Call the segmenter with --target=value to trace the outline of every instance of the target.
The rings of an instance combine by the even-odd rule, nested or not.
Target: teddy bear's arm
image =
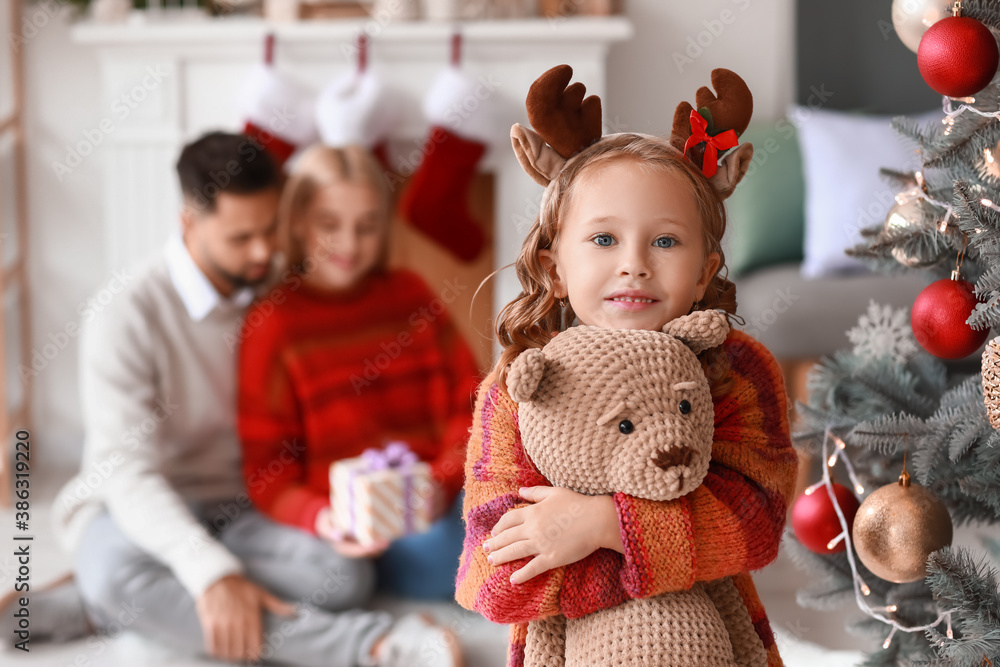
[[[708,581],[763,567],[776,557],[796,477],[797,458],[790,440],[786,394],[779,366],[764,346],[742,332],[733,331],[724,345],[732,368],[733,386],[729,392],[715,399],[716,423],[711,465],[704,483],[689,495],[673,501],[650,501],[620,493],[614,494],[624,549],[623,586],[631,597],[641,598],[689,588],[696,581]]]
[[[520,584],[511,584],[508,577],[531,560],[526,557],[495,566],[487,561],[482,545],[499,519],[509,510],[529,505],[517,494],[520,486],[551,486],[524,453],[517,424],[516,404],[500,391],[490,377],[483,382],[478,393],[468,447],[465,471],[466,479],[463,513],[466,531],[456,584],[456,600],[465,608],[476,611],[496,623],[517,623],[539,619],[561,613],[571,618],[615,606],[629,598],[621,583],[622,555],[609,549],[598,549],[583,559],[569,565],[551,569]]]

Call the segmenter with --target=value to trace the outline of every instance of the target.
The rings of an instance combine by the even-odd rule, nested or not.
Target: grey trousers
[[[374,566],[370,559],[355,559],[342,556],[321,539],[296,528],[273,522],[252,508],[243,508],[234,520],[219,521],[221,507],[233,502],[189,503],[193,512],[243,564],[245,576],[278,597],[296,605],[296,615],[282,616],[263,611],[262,663],[324,667],[357,667],[368,654],[374,641],[388,630],[393,620],[388,612],[357,609],[368,602],[376,588]],[[94,626],[108,633],[127,628],[191,655],[205,655],[204,639],[193,598],[164,564],[129,541],[105,509],[86,529],[74,562],[75,575],[90,618]]]

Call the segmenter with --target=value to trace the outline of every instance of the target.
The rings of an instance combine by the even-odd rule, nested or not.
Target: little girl
[[[525,454],[518,429],[517,405],[508,395],[505,381],[509,363],[528,347],[541,347],[576,318],[582,325],[653,330],[696,309],[722,309],[735,319],[735,286],[725,278],[721,241],[726,223],[723,203],[743,176],[753,153],[749,143],[738,147],[716,164],[717,152],[734,147],[752,112],[752,98],[742,79],[725,69],[711,74],[719,99],[704,87],[697,94],[700,113],[684,102],[677,109],[671,139],[628,133],[601,136],[600,103],[596,96],[585,99],[579,83],[564,91],[573,73],[565,64],[548,71],[533,84],[527,102],[529,117],[538,134],[517,124],[511,131],[516,153],[527,173],[545,187],[540,215],[530,230],[515,265],[524,291],[501,311],[496,329],[504,351],[479,388],[467,455],[464,507],[466,531],[456,589],[457,602],[495,622],[512,624],[507,666],[523,666],[527,622],[558,614],[576,618],[635,599],[688,589],[696,582],[733,576],[770,667],[782,664],[764,611],[749,574],[775,559],[796,477],[797,459],[790,441],[786,396],[780,369],[768,350],[745,333],[733,329],[722,346],[699,355],[712,387],[716,421],[711,466],[702,486],[674,501],[651,501],[623,494],[589,496],[551,486]]]
[[[284,189],[279,212],[279,242],[289,267],[279,285],[247,313],[239,355],[238,422],[243,449],[246,486],[255,507],[273,519],[308,531],[327,547],[317,552],[353,559],[374,558],[380,589],[411,598],[452,599],[463,534],[460,512],[465,449],[472,420],[472,403],[481,375],[473,354],[439,299],[413,270],[388,268],[391,202],[385,177],[371,153],[361,147],[314,146],[302,155]],[[395,440],[405,441],[421,460],[429,462],[434,482],[432,527],[427,532],[368,547],[334,531],[330,516],[329,464]],[[393,636],[395,656],[377,661],[379,665],[458,665],[460,659],[420,657],[415,633],[409,655],[398,646],[407,639]],[[354,561],[346,577],[361,564]]]

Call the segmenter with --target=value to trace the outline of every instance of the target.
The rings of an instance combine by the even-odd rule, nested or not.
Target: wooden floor
[[[805,665],[812,667],[843,667],[857,663],[860,654],[831,650],[857,647],[858,641],[844,633],[843,614],[808,611],[799,608],[795,602],[795,590],[806,582],[804,577],[783,557],[755,576],[786,664],[790,667]],[[127,632],[115,637],[86,639],[63,645],[33,645],[30,653],[12,651],[9,630],[0,631],[0,665],[24,664],[39,667],[64,667],[81,664],[103,667],[153,667],[159,665],[204,667],[224,664],[185,656],[168,647],[159,645]],[[495,624],[454,604],[444,602],[430,605],[402,599],[378,598],[371,606],[400,614],[414,610],[429,610],[440,623],[458,629],[468,667],[505,667],[508,627]],[[32,581],[37,586],[69,570],[69,559],[56,544],[50,527],[51,499],[69,473],[35,480],[31,524],[35,540],[33,544]],[[0,591],[11,588],[17,571],[11,549],[0,548]],[[10,546],[13,536],[13,513],[3,509],[0,513],[0,540]]]

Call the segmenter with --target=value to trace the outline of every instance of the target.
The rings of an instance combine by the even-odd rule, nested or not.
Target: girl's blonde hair
[[[637,134],[623,134],[605,138],[578,153],[569,161],[546,191],[539,214],[528,233],[514,266],[523,289],[520,295],[502,309],[496,321],[496,335],[503,349],[490,375],[494,377],[502,391],[507,392],[506,376],[510,363],[525,349],[545,346],[555,331],[563,331],[574,323],[575,315],[570,304],[561,308],[554,295],[551,277],[541,263],[538,250],[552,249],[561,227],[562,218],[582,173],[617,159],[633,159],[643,167],[677,175],[684,179],[696,201],[702,222],[705,256],[714,251],[720,254],[720,264],[695,308],[724,310],[731,321],[743,322],[736,314],[736,286],[730,281],[721,244],[727,223],[725,207],[715,190],[698,168],[665,143]],[[715,348],[699,354],[713,387],[713,396],[729,390],[728,372],[722,348]]]
[[[317,144],[306,150],[297,162],[283,190],[279,208],[278,245],[283,254],[287,267],[294,272],[301,273],[306,259],[303,245],[293,232],[295,221],[301,220],[316,193],[323,188],[343,182],[359,183],[371,187],[380,203],[383,223],[389,226],[391,219],[391,194],[383,171],[374,155],[365,146],[353,145],[340,148]],[[390,233],[386,228],[379,255],[372,269],[372,273],[384,273],[388,266]]]

